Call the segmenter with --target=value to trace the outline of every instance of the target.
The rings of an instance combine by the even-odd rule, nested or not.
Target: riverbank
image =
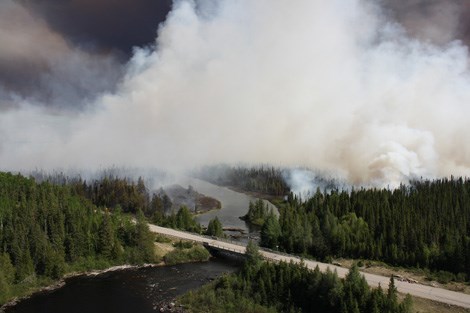
[[[111,272],[119,271],[134,268],[134,269],[151,267],[162,266],[160,262],[159,264],[154,264],[132,265],[128,264],[118,265],[103,269],[98,270],[94,270],[79,272],[71,272],[66,274],[59,280],[45,286],[40,287],[37,289],[31,289],[27,294],[22,296],[16,297],[2,305],[0,308],[0,313],[4,312],[8,309],[15,306],[20,302],[28,299],[35,295],[42,294],[46,294],[52,292],[65,286],[68,279],[76,278],[81,277],[92,277]]]
[[[119,264],[104,268],[98,268],[81,271],[72,271],[65,274],[60,280],[54,281],[49,281],[43,285],[27,287],[23,295],[15,297],[8,301],[0,307],[0,313],[3,313],[7,310],[15,306],[19,303],[28,299],[36,295],[45,294],[52,292],[64,287],[69,279],[84,277],[93,277],[112,272],[122,271],[132,269],[138,269],[168,266],[184,263],[203,262],[209,260],[210,255],[208,251],[200,245],[192,245],[191,247],[183,248],[174,247],[180,243],[180,240],[171,239],[162,235],[160,236],[168,239],[155,242],[155,249],[156,263],[135,265],[129,264]]]
[[[126,269],[95,276],[71,278],[64,287],[50,293],[36,295],[25,301],[21,302],[13,308],[6,311],[6,313],[61,313],[65,312],[72,313],[100,313],[104,312],[123,313],[135,312],[144,313],[167,312],[181,312],[182,308],[176,300],[181,295],[197,289],[219,277],[238,270],[241,265],[231,260],[214,258],[207,262],[202,262],[136,269]]]
[[[272,205],[276,206],[276,205],[280,200],[281,202],[284,200],[284,196],[277,196],[264,193],[257,192],[251,191],[247,191],[241,188],[234,186],[223,186],[235,192],[242,193],[244,194],[252,197],[262,199],[271,202]]]

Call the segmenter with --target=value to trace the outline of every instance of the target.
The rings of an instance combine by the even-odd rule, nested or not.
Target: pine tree
[[[111,220],[109,216],[109,213],[105,212],[102,219],[99,232],[98,251],[103,257],[107,258],[111,258],[114,244],[115,244],[114,239],[114,235]]]
[[[137,243],[137,247],[141,257],[141,262],[155,262],[154,234],[150,232],[149,227],[142,212],[143,211],[138,211],[137,215],[136,232],[136,236],[135,238]]]
[[[278,219],[271,210],[271,212],[267,217],[262,227],[261,232],[261,245],[265,247],[277,249],[279,248],[279,239],[281,236],[281,228]]]
[[[259,251],[259,249],[257,245],[251,240],[250,240],[247,245],[246,250],[246,257],[245,268],[249,268],[250,270],[255,269],[253,270],[258,270],[260,266],[263,259]]]
[[[389,283],[389,287],[387,293],[386,302],[386,306],[389,312],[396,312],[398,307],[398,295],[393,276],[392,276]]]
[[[212,219],[209,221],[206,233],[206,235],[210,236],[223,237],[224,237],[224,234],[222,225],[217,216],[216,217]]]

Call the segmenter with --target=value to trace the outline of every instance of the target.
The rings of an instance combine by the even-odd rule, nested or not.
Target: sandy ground
[[[399,275],[406,278],[418,281],[420,284],[428,286],[436,287],[453,291],[468,294],[470,295],[470,286],[464,283],[451,282],[446,284],[441,284],[436,281],[431,281],[427,280],[425,275],[416,271],[395,267],[384,265],[379,262],[369,261],[362,261],[368,266],[364,266],[361,270],[363,272],[375,274],[385,276],[390,278],[392,274],[395,275]],[[340,263],[344,267],[350,268],[354,262],[359,260],[345,259],[339,259],[334,262]]]

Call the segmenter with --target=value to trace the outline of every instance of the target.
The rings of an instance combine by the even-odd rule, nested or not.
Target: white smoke
[[[302,199],[307,199],[315,195],[316,192],[329,193],[334,190],[337,191],[348,191],[351,189],[351,185],[340,177],[335,177],[335,173],[326,173],[305,168],[290,168],[283,171],[283,178],[288,185],[291,192]]]
[[[192,167],[213,162],[235,163],[240,162],[306,166],[336,173],[355,184],[393,185],[411,178],[450,175],[468,175],[470,171],[470,131],[467,119],[470,109],[470,86],[467,48],[457,41],[439,47],[407,37],[401,26],[385,18],[381,10],[370,1],[352,0],[313,1],[299,0],[294,3],[280,0],[243,0],[207,1],[198,6],[191,0],[178,0],[164,25],[160,27],[155,49],[138,48],[117,91],[101,95],[81,116],[52,115],[30,107],[27,103],[0,115],[0,167],[7,168],[99,167],[107,164],[172,168]]]

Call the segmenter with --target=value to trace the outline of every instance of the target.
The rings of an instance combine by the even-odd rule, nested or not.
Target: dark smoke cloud
[[[332,172],[353,183],[396,184],[410,178],[470,174],[470,133],[467,118],[470,114],[470,71],[468,47],[452,39],[464,38],[466,6],[464,2],[368,0],[297,0],[293,3],[282,0],[177,0],[156,34],[158,18],[153,25],[154,39],[130,39],[148,25],[137,23],[135,17],[144,11],[140,1],[115,1],[113,9],[110,1],[60,0],[19,2],[0,0],[0,13],[0,94],[0,167],[10,169],[71,167],[86,168],[114,165],[182,168],[217,162],[271,163],[277,165],[300,165]],[[147,46],[135,49],[127,63],[125,56],[133,45]],[[78,114],[49,108],[78,108]],[[126,10],[132,20],[122,16]]]
[[[75,44],[89,49],[108,50],[118,51],[127,57],[131,56],[133,47],[138,46],[144,46],[154,42],[158,25],[164,21],[171,8],[172,0],[23,0],[23,5],[45,20],[51,28]]]
[[[154,45],[158,26],[165,20],[172,6],[172,0],[20,0],[16,1],[7,0],[0,2],[0,38],[4,49],[0,48],[0,109],[12,106],[17,98],[27,99],[30,103],[56,109],[66,109],[81,110],[85,104],[103,92],[113,90],[122,76],[122,67],[132,55],[133,48]],[[463,0],[375,0],[385,8],[384,13],[402,25],[411,36],[437,44],[444,45],[455,39],[460,39],[468,44],[470,40],[470,2]],[[197,0],[196,8],[201,16],[214,14],[222,2],[214,0]],[[5,46],[10,46],[10,51],[6,51]]]
[[[18,106],[18,99],[22,99],[33,105],[38,105],[56,110],[81,110],[100,93],[114,90],[123,73],[123,67],[131,55],[133,47],[152,44],[155,40],[157,27],[165,18],[171,6],[170,0],[155,1],[149,0],[100,0],[96,1],[86,0],[25,0],[21,1],[1,0],[0,5],[0,97],[0,110]]]

